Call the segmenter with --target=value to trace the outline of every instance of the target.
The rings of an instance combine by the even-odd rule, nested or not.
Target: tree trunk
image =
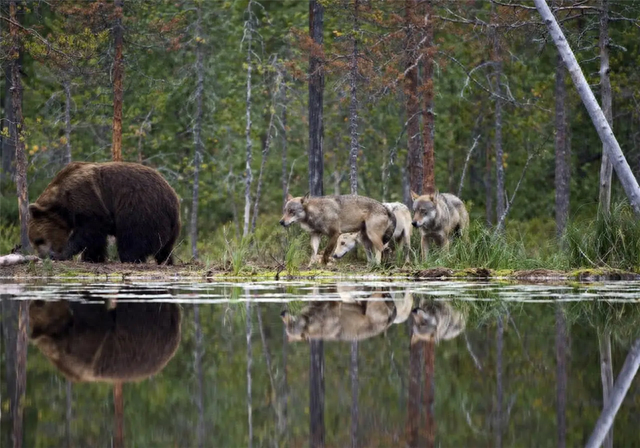
[[[351,344],[350,373],[352,397],[351,404],[351,447],[356,448],[358,445],[358,420],[359,416],[358,405],[358,360],[358,341],[352,341]]]
[[[350,59],[350,73],[349,77],[350,89],[349,123],[350,137],[350,190],[352,195],[358,195],[358,155],[359,149],[358,126],[358,109],[357,90],[358,68],[358,35],[359,31],[358,24],[358,0],[354,0],[353,24],[352,37],[352,51]]]
[[[122,124],[123,102],[123,83],[124,71],[123,48],[123,24],[122,26],[124,0],[114,0],[115,12],[115,20],[113,30],[115,52],[113,70],[114,109],[113,118],[112,153],[112,159],[117,162],[122,160]]]
[[[197,242],[198,240],[198,214],[199,192],[199,178],[203,148],[201,136],[203,111],[204,81],[204,77],[202,23],[202,3],[198,2],[196,7],[197,11],[196,27],[195,31],[196,37],[196,85],[195,96],[196,110],[193,133],[194,139],[194,162],[193,185],[190,230],[192,257],[197,260],[198,256]]]
[[[198,418],[196,431],[197,447],[202,448],[204,445],[205,435],[204,412],[204,379],[202,363],[203,350],[203,338],[198,304],[194,304],[195,345],[194,360],[194,366],[197,384],[196,393],[196,406],[198,413]]]
[[[416,0],[405,0],[405,32],[406,36],[405,45],[406,60],[405,65],[407,68],[404,80],[404,92],[406,105],[407,125],[408,151],[408,162],[410,185],[411,190],[418,194],[422,194],[423,178],[423,155],[420,151],[420,126],[419,119],[420,111],[419,107],[418,82],[418,70],[416,32],[416,28],[414,23],[417,3]]]
[[[566,442],[567,429],[566,420],[567,396],[567,332],[566,317],[561,305],[557,302],[555,312],[556,322],[555,320],[556,332],[555,340],[556,356],[556,380],[557,384],[556,407],[557,433],[558,440],[557,444],[558,448],[566,448]]]
[[[283,197],[283,206],[287,203],[288,189],[288,172],[287,149],[287,111],[288,99],[286,89],[286,87],[283,87],[282,94],[282,113],[281,117],[282,127],[282,178],[281,178]]]
[[[246,141],[246,155],[245,178],[245,200],[243,224],[243,237],[247,236],[249,232],[250,217],[251,197],[252,170],[251,167],[252,160],[251,117],[251,89],[252,67],[251,54],[252,50],[253,18],[251,9],[252,5],[252,1],[250,0],[247,9],[249,16],[245,24],[245,37],[247,41],[247,55],[246,59],[247,67],[247,73],[246,112],[246,127],[245,131]]]
[[[27,163],[25,147],[24,121],[22,107],[22,85],[20,75],[20,66],[22,45],[20,36],[17,9],[17,1],[11,0],[9,4],[11,22],[9,28],[11,39],[11,46],[9,54],[11,79],[11,97],[12,113],[14,119],[10,125],[14,139],[16,170],[16,182],[20,223],[20,236],[21,252],[26,253],[30,251],[30,245],[27,232],[27,227],[29,216],[28,207],[29,203],[27,177]]]
[[[425,23],[424,28],[426,40],[426,45],[424,49],[425,56],[424,61],[424,71],[422,83],[422,91],[424,99],[424,105],[422,110],[423,124],[423,175],[422,194],[434,194],[436,189],[435,182],[435,156],[434,152],[435,130],[435,118],[433,101],[434,97],[433,66],[433,58],[435,51],[435,44],[433,39],[434,31],[434,22],[435,18],[433,12],[432,0],[426,0],[424,3],[424,9],[423,14]]]
[[[495,127],[494,142],[496,161],[496,216],[498,220],[498,232],[503,231],[503,223],[498,219],[504,214],[505,208],[505,189],[504,158],[502,140],[502,109],[503,105],[502,96],[502,64],[499,38],[497,30],[497,15],[495,11],[495,5],[492,0],[492,12],[494,23],[494,27],[492,27],[492,38],[493,42],[492,57],[494,65],[494,84],[495,106]]]
[[[612,390],[610,398],[606,404],[596,424],[593,432],[586,445],[586,448],[595,448],[600,447],[613,423],[614,419],[621,404],[628,391],[631,384],[640,365],[640,339],[636,339],[633,343]]]
[[[607,121],[613,131],[612,93],[610,78],[609,51],[608,47],[609,43],[608,23],[609,19],[608,14],[609,0],[600,0],[599,48],[600,50],[600,75],[601,97],[602,110]],[[613,168],[608,155],[608,151],[603,146],[603,153],[601,161],[600,178],[599,203],[599,211],[608,216],[610,209],[611,194],[612,172]]]
[[[272,137],[272,132],[274,125],[275,109],[276,105],[274,100],[273,108],[271,112],[267,133],[261,157],[261,162],[258,179],[256,194],[254,205],[251,227],[251,233],[255,232],[258,212],[263,180],[263,174],[266,162],[269,155]]]
[[[435,352],[436,348],[435,339],[424,342],[424,388],[423,392],[424,400],[423,408],[425,412],[424,437],[424,447],[431,448],[435,446],[436,425],[434,409],[435,399]]]
[[[114,431],[113,448],[124,448],[124,411],[123,388],[123,382],[118,382],[113,385],[114,413]]]
[[[310,401],[309,407],[310,411],[310,442],[309,444],[311,448],[317,448],[324,447],[325,441],[324,412],[324,397],[325,393],[324,376],[324,353],[322,340],[310,340],[310,372],[309,377],[310,395],[309,393]]]
[[[484,178],[485,194],[485,207],[486,225],[490,228],[493,224],[493,214],[494,210],[493,203],[493,179],[492,172],[491,153],[490,148],[488,143],[485,152],[485,174]]]
[[[498,316],[497,321],[496,348],[496,401],[495,424],[495,428],[496,440],[495,444],[496,448],[502,448],[503,419],[503,411],[502,407],[503,403],[503,365],[502,360],[504,341],[504,330],[502,316]]]
[[[603,394],[603,412],[610,399],[613,386],[613,371],[611,351],[611,331],[603,330],[598,331],[598,332],[598,337],[600,357],[600,365]],[[602,446],[605,448],[613,448],[613,426],[611,426],[603,442]]]
[[[4,63],[5,88],[4,105],[4,120],[0,130],[6,127],[8,131],[8,137],[2,137],[2,167],[0,183],[3,187],[7,179],[11,179],[15,173],[14,163],[16,150],[15,149],[14,121],[12,99],[12,68],[14,63],[21,64],[22,56],[20,52],[17,60],[12,59]]]
[[[564,234],[568,218],[570,197],[569,172],[568,165],[570,162],[567,156],[567,131],[566,108],[565,68],[561,56],[557,56],[555,87],[555,125],[556,129],[555,138],[555,205],[556,233],[559,238]]]
[[[28,338],[27,332],[29,326],[28,301],[20,301],[18,308],[18,324],[16,341],[15,374],[15,382],[13,402],[14,406],[11,412],[13,419],[13,448],[20,448],[23,446],[24,426],[24,413],[26,393],[27,371],[27,360]]]
[[[63,82],[63,87],[65,95],[65,108],[64,112],[65,128],[65,150],[62,161],[65,166],[70,163],[72,159],[70,138],[71,136],[71,84],[69,79],[65,79]]]
[[[323,191],[323,103],[324,81],[324,72],[322,59],[315,53],[323,50],[323,18],[324,8],[319,0],[309,0],[309,34],[317,48],[311,51],[309,58],[309,108],[308,112],[309,118],[309,191],[312,196],[323,196]]]
[[[66,409],[65,430],[66,444],[67,448],[71,448],[72,446],[71,424],[73,416],[72,411],[72,382],[68,379],[65,381],[66,385]]]
[[[564,61],[580,96],[587,110],[598,133],[615,171],[636,214],[640,216],[640,187],[630,168],[606,118],[586,80],[579,65],[550,9],[544,0],[534,0],[535,5],[548,28],[556,46]]]
[[[418,341],[409,345],[409,371],[407,409],[407,415],[405,427],[406,439],[406,446],[413,448],[419,446],[419,428],[420,406],[420,382],[422,369],[421,362],[421,352],[423,348],[424,341]]]
[[[251,302],[247,292],[247,295],[245,304],[246,318],[246,345],[247,349],[246,360],[247,371],[246,369],[247,381],[247,401],[248,423],[248,447],[251,448],[252,444],[253,436],[252,407],[252,362],[253,364],[252,355],[252,349],[251,338],[252,330],[251,307]]]

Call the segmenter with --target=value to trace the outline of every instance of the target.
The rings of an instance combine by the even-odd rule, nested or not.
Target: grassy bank
[[[195,262],[190,255],[188,239],[181,240],[175,250],[176,266],[136,265],[125,265],[115,262],[99,265],[69,262],[64,263],[47,261],[31,265],[0,269],[1,276],[42,276],[105,275],[130,277],[134,275],[172,276],[205,278],[213,276],[268,277],[295,277],[368,275],[389,276],[397,275],[434,278],[481,277],[548,278],[585,278],[601,275],[617,278],[631,278],[630,274],[640,274],[640,223],[627,205],[615,205],[610,217],[599,217],[595,220],[578,219],[570,223],[563,238],[556,238],[554,221],[533,220],[526,222],[510,222],[506,232],[499,233],[476,221],[471,224],[467,237],[454,241],[448,252],[433,248],[424,261],[420,254],[419,232],[414,232],[409,263],[405,263],[403,253],[390,253],[381,266],[368,266],[362,247],[328,266],[318,265],[309,266],[310,250],[309,235],[296,226],[286,230],[277,225],[277,218],[265,218],[252,237],[239,238],[231,225],[223,227],[213,234],[202,235],[198,245],[200,257]],[[0,227],[0,254],[7,254],[18,240],[18,231],[16,226]],[[110,247],[111,260],[117,260],[116,248]]]

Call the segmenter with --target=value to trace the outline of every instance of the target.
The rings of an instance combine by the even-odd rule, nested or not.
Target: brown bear
[[[52,301],[35,300],[29,303],[30,339],[49,360],[59,370],[69,379],[76,382],[121,382],[142,380],[162,370],[174,355],[180,342],[181,311],[178,305],[173,303],[142,302],[132,303],[119,302],[111,309],[104,303],[84,303],[66,300]]]
[[[174,190],[156,170],[136,163],[115,162],[103,163],[71,162],[59,172],[35,202],[29,205],[30,218],[28,225],[28,234],[32,247],[43,257],[49,256],[54,259],[67,259],[82,252],[82,260],[90,262],[105,262],[108,235],[115,236],[119,257],[122,262],[143,262],[152,254],[158,263],[172,263],[172,251],[180,231],[180,221],[179,200]]]

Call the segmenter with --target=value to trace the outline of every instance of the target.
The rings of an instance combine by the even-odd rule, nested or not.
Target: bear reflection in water
[[[336,301],[321,301],[311,302],[295,315],[285,311],[281,314],[289,341],[296,341],[313,339],[350,341],[367,339],[382,333],[395,323],[402,323],[409,317],[413,302],[413,298],[411,292],[401,293],[391,293],[387,291],[375,291],[366,294],[365,300],[357,300],[356,297],[361,297],[354,287],[338,285],[337,291],[342,300]]]
[[[144,302],[128,303],[119,302],[114,306],[107,306],[103,300],[86,303],[65,300],[53,301],[35,300],[28,305],[31,331],[30,339],[49,360],[69,379],[76,382],[121,382],[142,380],[162,370],[174,355],[180,342],[181,311],[177,304]]]
[[[392,325],[404,322],[411,316],[412,330],[411,344],[421,340],[438,342],[454,338],[465,330],[465,316],[446,302],[438,302],[422,299],[419,306],[413,309],[413,297],[411,292],[388,292],[376,291],[365,296],[366,300],[357,300],[354,295],[355,289],[338,286],[338,293],[342,300],[334,301],[321,301],[311,302],[295,315],[285,310],[281,314],[289,341],[297,341],[314,339],[351,341],[367,339],[381,334]]]

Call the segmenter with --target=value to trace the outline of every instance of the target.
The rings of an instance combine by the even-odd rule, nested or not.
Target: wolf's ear
[[[420,196],[414,192],[415,191],[411,190],[411,196],[412,200],[415,200]]]
[[[310,194],[308,191],[302,198],[301,203],[303,204],[309,200]]]
[[[295,198],[289,193],[288,192],[286,200],[287,202],[292,200],[293,199]]]

